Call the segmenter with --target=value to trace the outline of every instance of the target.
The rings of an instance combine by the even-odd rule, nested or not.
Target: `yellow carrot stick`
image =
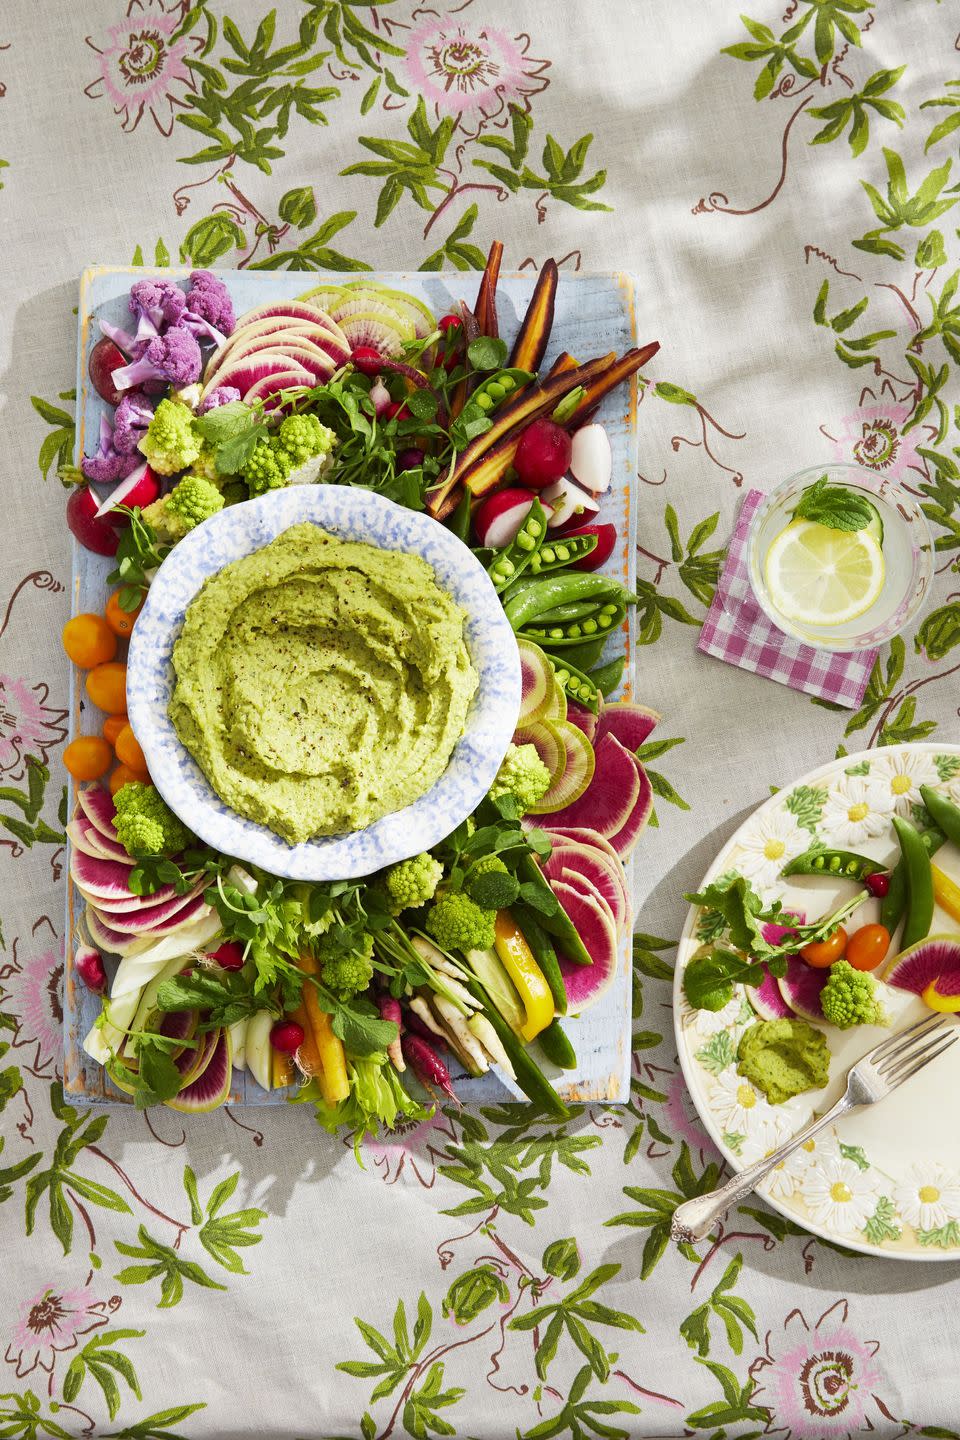
[[[328,1104],[335,1105],[347,1099],[350,1092],[350,1087],[344,1048],[341,1040],[333,1033],[330,1016],[320,1008],[316,986],[308,981],[304,984],[302,1000],[308,1023],[305,1029],[311,1033],[319,1057],[321,1069],[318,1078],[323,1096]],[[301,955],[298,964],[307,976],[315,976],[319,969],[316,959],[309,955]]]

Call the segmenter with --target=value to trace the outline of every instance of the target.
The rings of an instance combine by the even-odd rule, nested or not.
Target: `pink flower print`
[[[715,1148],[700,1121],[682,1073],[678,1071],[671,1080],[667,1090],[667,1098],[664,1108],[665,1127],[669,1133],[687,1142],[691,1147],[702,1154],[706,1152],[715,1153]]]
[[[903,427],[910,415],[909,408],[899,403],[861,407],[842,419],[840,434],[834,443],[836,460],[851,462],[898,480],[904,479],[910,471],[924,474],[923,463],[916,450],[914,430],[903,435]]]
[[[373,1165],[385,1183],[392,1184],[397,1182],[408,1164],[419,1183],[425,1188],[432,1188],[436,1178],[436,1162],[444,1157],[442,1147],[446,1140],[457,1137],[441,1116],[435,1115],[425,1120],[405,1120],[392,1131],[383,1131],[379,1137],[367,1137],[363,1143],[364,1152],[372,1157]]]
[[[0,985],[4,999],[4,1007],[17,1021],[15,1048],[34,1044],[36,1048],[31,1070],[39,1074],[55,1062],[62,1050],[62,1029],[63,1015],[61,992],[64,971],[62,943],[38,951],[25,960],[20,959],[20,942],[15,939],[12,950],[12,959],[0,968]]]
[[[27,756],[32,755],[46,763],[49,751],[66,738],[65,725],[66,711],[46,706],[50,687],[42,683],[31,686],[27,680],[0,674],[0,775],[13,782],[22,781],[25,777]]]
[[[872,1417],[879,1402],[873,1392],[884,1378],[874,1359],[879,1347],[877,1341],[862,1341],[847,1327],[848,1302],[841,1298],[811,1327],[799,1308],[788,1314],[781,1329],[768,1332],[766,1352],[750,1365],[750,1375],[759,1382],[752,1399],[772,1412],[768,1430],[782,1434],[784,1440],[847,1440],[865,1430],[874,1431]]]
[[[454,115],[459,121],[472,122],[477,130],[503,112],[511,101],[526,105],[528,97],[545,89],[549,82],[545,75],[550,62],[529,56],[530,37],[523,35],[512,38],[501,30],[487,26],[473,28],[449,18],[427,20],[410,32],[404,64],[409,81],[437,112]]]
[[[100,75],[83,91],[90,98],[107,97],[113,105],[115,114],[123,116],[122,129],[129,134],[136,129],[145,112],[149,113],[160,133],[167,137],[172,133],[175,107],[185,103],[175,92],[175,87],[195,88],[185,57],[190,51],[202,48],[202,37],[192,35],[172,42],[171,37],[181,21],[181,6],[168,14],[159,0],[130,0],[125,20],[109,28],[106,41],[101,48],[88,36],[87,43],[99,56]]]
[[[92,1292],[85,1288],[70,1290],[52,1285],[20,1305],[18,1318],[5,1353],[6,1362],[15,1366],[17,1379],[22,1379],[39,1368],[49,1375],[49,1394],[53,1388],[53,1375],[57,1354],[75,1349],[80,1337],[107,1325],[111,1316],[122,1304],[119,1295],[104,1301],[95,1300]]]

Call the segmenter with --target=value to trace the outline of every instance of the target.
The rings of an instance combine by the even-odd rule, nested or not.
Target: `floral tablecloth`
[[[769,793],[837,752],[925,737],[957,742],[960,516],[960,248],[960,16],[947,0],[756,0],[743,18],[732,4],[474,0],[438,8],[328,0],[132,0],[6,1],[0,12],[3,420],[0,603],[0,1109],[0,1435],[19,1436],[223,1437],[552,1436],[952,1436],[960,1418],[956,1379],[958,1270],[849,1257],[807,1236],[757,1202],[730,1218],[716,1242],[681,1255],[667,1241],[671,1207],[717,1178],[716,1159],[685,1094],[672,1034],[669,976],[683,900],[736,823]],[[657,787],[657,820],[640,849],[633,1096],[628,1108],[588,1107],[564,1125],[538,1123],[523,1106],[453,1113],[364,1150],[364,1169],[301,1110],[178,1116],[69,1109],[58,1084],[63,950],[63,777],[67,674],[57,637],[68,611],[70,558],[57,465],[71,456],[76,276],[88,261],[336,270],[478,268],[493,236],[505,239],[507,267],[630,268],[638,273],[640,337],[662,340],[640,405],[640,697],[665,715],[646,756]],[[938,591],[919,627],[882,651],[859,710],[840,711],[697,654],[695,646],[739,498],[807,463],[855,459],[920,491],[938,541]]]

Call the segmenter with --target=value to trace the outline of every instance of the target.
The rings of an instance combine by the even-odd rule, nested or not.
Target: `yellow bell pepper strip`
[[[518,991],[526,1013],[526,1023],[520,1028],[524,1040],[531,1041],[553,1021],[555,1010],[554,999],[549,986],[523,934],[508,911],[497,911],[495,926],[495,949]]]
[[[303,986],[302,1003],[308,1023],[304,1028],[311,1036],[317,1051],[321,1069],[317,1077],[324,1100],[331,1105],[336,1105],[347,1099],[350,1092],[345,1053],[342,1041],[333,1033],[330,1016],[320,1008],[316,986],[308,980]],[[298,962],[299,968],[308,976],[318,975],[319,965],[312,955],[300,955]]]
[[[931,868],[935,900],[955,921],[960,922],[960,886],[940,869],[936,864],[931,863]]]
[[[943,1013],[960,1013],[960,994],[944,995],[937,990],[938,982],[935,978],[924,990],[921,997],[926,1005],[932,1010]]]
[[[272,1089],[284,1088],[293,1085],[295,1081],[295,1074],[293,1061],[291,1056],[274,1048],[271,1052],[271,1083]]]

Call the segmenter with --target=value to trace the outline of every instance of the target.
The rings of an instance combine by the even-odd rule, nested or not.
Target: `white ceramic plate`
[[[219,512],[180,541],[159,570],[131,638],[127,674],[128,711],[153,780],[165,800],[202,840],[224,853],[257,864],[273,874],[301,880],[345,879],[365,875],[437,844],[471,813],[488,790],[515,730],[521,692],[519,656],[513,632],[489,578],[475,557],[449,530],[428,517],[365,490],[324,484],[283,489]],[[308,520],[341,538],[419,555],[431,565],[439,582],[468,613],[463,635],[480,680],[463,733],[441,778],[415,802],[357,831],[292,846],[266,828],[238,815],[219,798],[179,739],[167,713],[173,682],[171,653],[187,607],[205,580],[229,563],[261,549],[289,527]]]
[[[960,1090],[960,1047],[956,1046],[882,1102],[844,1117],[764,1181],[759,1192],[778,1212],[820,1237],[864,1253],[922,1261],[960,1261],[960,1128],[956,1123],[956,1097]],[[841,758],[816,770],[767,800],[726,844],[704,879],[704,885],[731,870],[746,874],[765,902],[780,898],[787,909],[811,919],[828,912],[855,892],[855,883],[828,877],[778,877],[783,865],[818,841],[831,848],[846,848],[892,864],[900,853],[890,818],[894,812],[909,817],[925,783],[960,801],[960,747],[927,743],[893,746]],[[887,1032],[864,1026],[845,1032],[824,1025],[832,1056],[830,1085],[774,1107],[736,1072],[736,1047],[742,1031],[756,1019],[743,986],[721,1012],[692,1011],[682,995],[682,971],[709,930],[709,915],[693,907],[679,943],[674,994],[675,1033],[683,1072],[697,1109],[712,1139],[734,1169],[741,1169],[781,1143],[839,1098],[848,1068]],[[920,999],[886,987],[883,999],[897,1029],[929,1013]],[[879,901],[868,900],[851,918],[847,934],[879,919]],[[937,853],[936,864],[960,881],[960,854],[949,842]],[[957,924],[938,908],[930,932],[958,932]]]

